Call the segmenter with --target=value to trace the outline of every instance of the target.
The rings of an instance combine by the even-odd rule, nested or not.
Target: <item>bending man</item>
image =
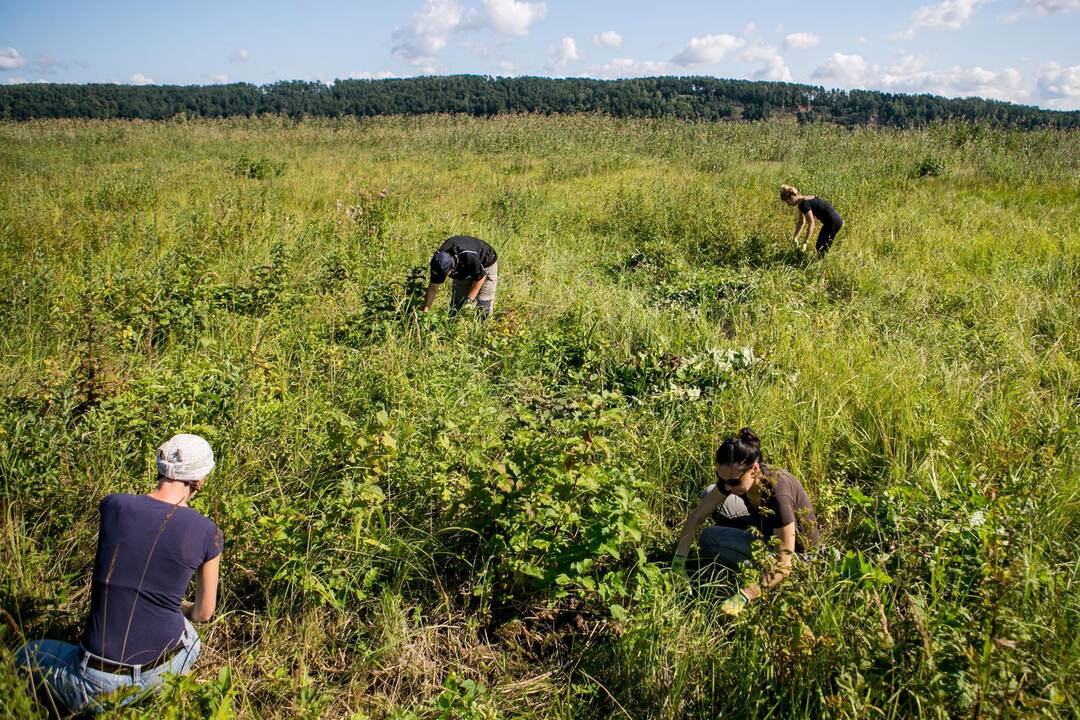
[[[473,303],[488,316],[493,312],[496,288],[498,280],[497,255],[493,248],[485,242],[472,236],[459,235],[447,238],[433,255],[430,262],[430,281],[423,308],[425,312],[431,308],[440,286],[449,277],[453,279],[451,306],[455,311]]]

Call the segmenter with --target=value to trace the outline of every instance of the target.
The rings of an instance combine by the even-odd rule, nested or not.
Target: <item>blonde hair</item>
[[[780,190],[780,197],[782,201],[787,201],[799,195],[798,191],[795,187],[788,185],[781,185]]]

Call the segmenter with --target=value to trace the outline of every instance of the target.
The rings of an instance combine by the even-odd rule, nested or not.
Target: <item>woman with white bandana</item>
[[[98,543],[92,579],[90,610],[85,630],[79,645],[52,640],[33,641],[16,651],[16,664],[30,679],[37,696],[56,712],[100,712],[105,697],[123,689],[121,705],[159,689],[164,675],[189,673],[202,646],[193,623],[207,622],[215,611],[223,535],[214,523],[187,505],[201,488],[215,464],[212,449],[202,437],[180,433],[157,449],[158,488],[145,495],[110,494],[101,502]],[[194,602],[182,601],[195,575]]]

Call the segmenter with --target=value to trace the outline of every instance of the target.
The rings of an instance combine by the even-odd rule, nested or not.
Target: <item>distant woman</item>
[[[725,439],[715,453],[714,468],[718,482],[703,491],[698,505],[690,514],[683,528],[673,564],[674,571],[684,574],[687,552],[699,528],[709,516],[719,509],[719,523],[703,530],[700,544],[702,552],[732,568],[752,558],[752,542],[761,538],[770,544],[779,557],[776,571],[763,574],[762,584],[767,588],[778,584],[789,574],[793,557],[813,547],[818,541],[816,516],[808,496],[801,483],[786,470],[763,464],[759,439],[751,429],[743,428],[738,435]],[[751,601],[760,596],[762,587],[752,583],[725,600],[720,607],[721,611],[733,615],[738,614]]]
[[[816,249],[819,257],[823,258],[844,223],[840,215],[825,199],[812,195],[802,195],[795,187],[788,185],[781,185],[780,198],[785,204],[798,207],[799,215],[793,238],[795,249],[804,251],[817,221],[821,223],[821,229],[816,242]],[[806,230],[804,239],[800,246],[799,235],[805,225]]]
[[[207,622],[215,611],[222,542],[222,535],[214,523],[187,505],[191,498],[200,490],[215,463],[211,446],[200,436],[180,434],[163,444],[157,451],[158,488],[145,495],[110,494],[101,502],[98,542],[94,564],[88,620],[79,645],[52,640],[33,641],[16,651],[16,665],[29,677],[37,696],[59,714],[64,708],[73,713],[102,711],[102,698],[122,689],[134,690],[120,702],[126,703],[160,688],[165,673],[180,674],[189,673],[202,647],[193,622]],[[182,602],[193,575],[195,579],[194,602]]]

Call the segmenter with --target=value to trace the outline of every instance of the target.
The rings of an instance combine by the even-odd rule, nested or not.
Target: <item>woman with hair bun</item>
[[[794,186],[782,185],[780,191],[780,198],[785,204],[798,207],[799,215],[793,238],[795,249],[804,251],[817,221],[821,222],[821,229],[816,242],[816,249],[819,257],[823,258],[843,224],[840,214],[825,199],[812,195],[802,195]],[[806,231],[803,243],[799,243],[799,235],[805,225]]]
[[[766,465],[762,460],[759,437],[749,428],[743,428],[739,433],[724,440],[715,453],[714,468],[718,482],[702,490],[700,502],[690,514],[683,528],[672,568],[684,577],[687,552],[699,528],[713,512],[719,510],[719,523],[702,531],[700,550],[725,566],[735,567],[752,559],[752,542],[759,538],[775,545],[779,562],[776,571],[763,574],[762,583],[766,588],[779,584],[790,571],[793,555],[807,551],[818,542],[818,534],[815,511],[802,484],[786,470]],[[751,601],[760,596],[762,588],[757,584],[750,584],[722,602],[721,611],[735,616]]]

